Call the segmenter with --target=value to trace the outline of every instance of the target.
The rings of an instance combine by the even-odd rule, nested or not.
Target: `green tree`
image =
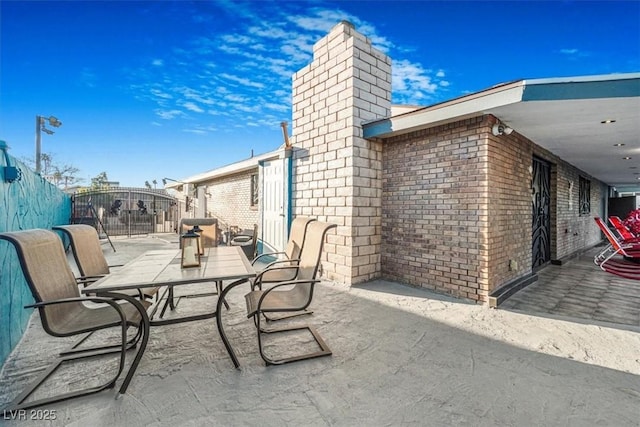
[[[90,185],[91,190],[94,190],[107,189],[110,187],[108,178],[107,173],[103,171],[96,176],[92,178],[91,179],[91,187]]]

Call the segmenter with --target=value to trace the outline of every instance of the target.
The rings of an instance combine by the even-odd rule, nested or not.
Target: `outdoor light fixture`
[[[6,161],[6,165],[3,169],[4,173],[3,174],[5,182],[11,183],[17,180],[18,182],[21,178],[21,172],[17,167],[11,166],[9,158],[7,151],[9,147],[5,141],[0,140],[0,149],[3,153]]]
[[[200,267],[201,264],[200,259],[200,255],[198,245],[199,236],[193,230],[189,230],[181,236],[182,246],[181,267],[184,268],[196,267]]]
[[[181,184],[186,184],[186,183],[181,181],[165,177],[162,180],[163,185],[167,185],[167,181],[170,181],[175,182]]]
[[[51,135],[55,132],[45,127],[48,120],[50,126],[59,127],[63,124],[60,120],[53,116],[46,118],[40,115],[36,115],[36,136],[35,140],[36,150],[35,156],[36,168],[35,172],[40,175],[41,171],[41,132],[44,132],[49,135]]]
[[[203,230],[197,224],[190,230],[193,231],[198,237],[197,241],[198,247],[198,252],[200,256],[204,255],[204,247],[202,239],[202,234]]]
[[[505,134],[506,135],[510,135],[513,131],[513,129],[499,122],[492,126],[492,132],[494,136],[497,136]]]

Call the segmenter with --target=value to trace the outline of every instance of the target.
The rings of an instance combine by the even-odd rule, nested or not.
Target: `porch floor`
[[[538,281],[494,309],[383,280],[350,287],[326,282],[318,286],[313,305],[314,315],[292,321],[313,323],[333,351],[333,356],[267,368],[259,357],[253,322],[245,317],[244,290],[229,293],[230,310],[224,316],[226,331],[240,359],[241,370],[234,369],[212,320],[152,328],[149,344],[127,393],[116,401],[114,389],[41,408],[55,411],[55,421],[11,421],[11,414],[2,414],[2,410],[50,360],[48,349],[65,347],[69,341],[46,336],[35,314],[23,338],[0,371],[0,419],[9,425],[92,426],[254,426],[316,426],[459,425],[477,426],[516,425],[636,426],[640,417],[640,327],[631,306],[637,309],[640,283],[620,280],[600,271],[586,256],[566,265],[547,267]],[[103,247],[112,264],[119,264],[148,249],[176,246],[172,235],[114,240],[115,254],[107,244]],[[76,367],[56,375],[42,387],[42,395],[58,392],[106,377],[115,360],[86,361],[93,378],[83,379]],[[292,335],[268,341],[269,351],[290,351],[310,344],[311,337]],[[177,310],[198,310],[216,301],[214,297],[182,300]],[[592,293],[600,299],[592,302]]]
[[[598,246],[561,266],[550,265],[538,272],[539,280],[516,293],[500,305],[499,309],[509,309],[538,314],[570,317],[575,319],[590,320],[640,327],[640,281],[629,280],[601,271],[593,262],[594,256],[603,248]]]

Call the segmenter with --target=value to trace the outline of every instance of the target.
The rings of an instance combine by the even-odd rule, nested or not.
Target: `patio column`
[[[306,215],[337,224],[337,231],[328,236],[323,263],[323,275],[327,278],[351,284],[372,279],[380,275],[382,168],[382,143],[363,139],[362,122],[390,116],[391,100],[391,59],[372,45],[370,40],[356,31],[351,23],[343,21],[337,25],[323,38],[314,45],[313,61],[293,75],[293,136],[294,156],[293,187],[293,215]]]

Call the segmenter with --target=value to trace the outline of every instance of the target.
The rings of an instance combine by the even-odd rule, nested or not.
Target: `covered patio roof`
[[[522,80],[497,85],[491,88],[448,101],[368,123],[363,125],[365,138],[384,138],[480,115],[491,114],[497,117],[502,123],[585,172],[624,193],[640,192],[640,73]]]

